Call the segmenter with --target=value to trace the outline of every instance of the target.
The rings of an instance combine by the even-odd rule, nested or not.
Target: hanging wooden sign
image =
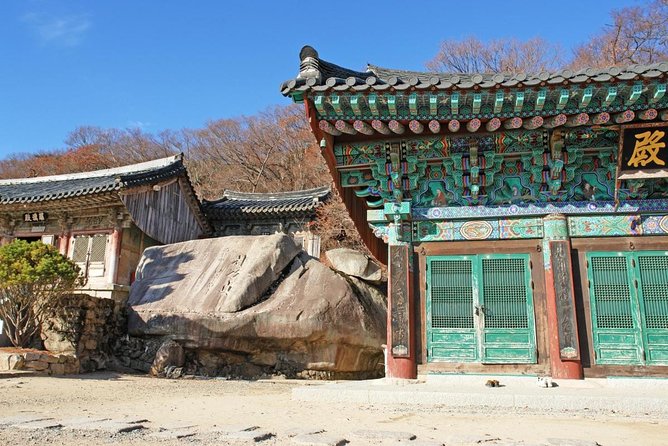
[[[568,240],[550,241],[550,257],[553,273],[556,301],[558,332],[560,356],[562,360],[580,360],[580,355],[575,302],[569,244]]]
[[[49,215],[45,212],[33,212],[31,213],[24,213],[23,216],[23,221],[26,222],[42,222],[47,221]]]
[[[618,161],[618,167],[619,171],[618,178],[623,179],[668,177],[668,123],[651,123],[630,125],[621,127]]]
[[[390,260],[390,290],[391,334],[391,353],[393,357],[409,357],[411,353],[410,348],[409,290],[409,247],[406,245],[391,245],[389,248]]]

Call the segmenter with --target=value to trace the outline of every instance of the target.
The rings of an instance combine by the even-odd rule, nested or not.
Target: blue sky
[[[5,0],[0,3],[0,159],[15,154],[62,148],[69,132],[82,125],[116,128],[139,127],[148,132],[203,126],[209,120],[254,114],[271,106],[290,102],[279,94],[279,83],[298,74],[298,52],[305,43],[315,47],[322,58],[350,68],[363,69],[367,63],[394,68],[424,70],[424,63],[436,54],[441,40],[474,35],[484,40],[501,37],[528,38],[538,36],[560,44],[567,50],[584,41],[610,21],[609,10],[643,3],[637,0],[495,1],[370,1],[366,2],[260,1],[229,2],[225,1],[125,0],[101,1],[69,0]]]

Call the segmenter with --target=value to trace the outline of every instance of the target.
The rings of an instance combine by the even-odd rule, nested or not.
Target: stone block
[[[56,364],[60,361],[59,360],[58,356],[49,355],[45,355],[44,361],[50,364]]]
[[[96,340],[92,339],[85,341],[85,348],[89,350],[94,350],[97,348],[98,344]]]
[[[42,353],[38,352],[28,351],[23,354],[26,362],[33,361],[39,361]]]
[[[57,375],[61,375],[65,374],[66,369],[64,364],[60,364],[56,363],[55,364],[51,364],[50,369],[51,374]]]
[[[46,370],[49,366],[48,362],[38,360],[34,360],[32,361],[26,361],[25,366],[26,369],[31,370],[38,371],[42,371]]]
[[[25,360],[23,356],[19,354],[13,354],[9,356],[8,361],[8,370],[23,370],[25,366]]]

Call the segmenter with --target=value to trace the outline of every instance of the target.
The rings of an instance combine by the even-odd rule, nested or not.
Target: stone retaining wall
[[[10,348],[0,349],[0,371],[31,371],[43,373],[51,375],[78,374],[80,367],[79,360],[73,356],[61,354],[53,354],[45,351],[29,350]]]

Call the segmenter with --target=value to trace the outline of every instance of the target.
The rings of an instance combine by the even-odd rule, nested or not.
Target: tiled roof
[[[639,80],[656,78],[668,73],[668,61],[646,65],[635,65],[599,69],[589,68],[581,70],[562,70],[554,72],[528,73],[501,73],[491,74],[487,73],[465,74],[407,71],[384,68],[369,64],[365,73],[341,67],[321,59],[315,50],[307,46],[301,52],[301,68],[298,76],[283,83],[280,88],[283,95],[288,96],[295,93],[311,91],[318,92],[331,91],[370,92],[387,90],[391,88],[398,91],[412,89],[422,90],[433,89],[439,90],[480,88],[485,89],[521,86],[536,86],[540,84],[565,86],[571,84],[583,84],[587,82],[601,82]]]
[[[177,176],[185,171],[181,154],[152,161],[117,168],[70,174],[18,179],[0,180],[0,204],[29,203],[57,200],[120,190],[157,182]]]
[[[286,215],[313,213],[319,204],[327,199],[331,191],[330,186],[305,190],[275,193],[249,193],[230,191],[226,191],[221,199],[214,201],[203,201],[204,213],[211,218],[242,218]]]

